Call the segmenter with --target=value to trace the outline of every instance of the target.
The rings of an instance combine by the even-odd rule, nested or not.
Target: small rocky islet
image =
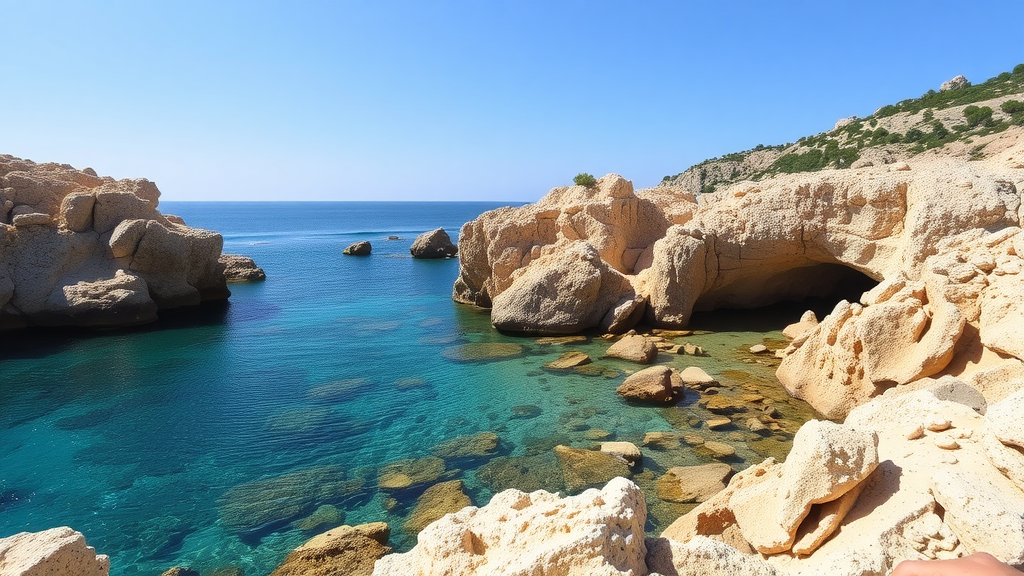
[[[521,404],[495,416],[493,429],[440,443],[431,455],[384,463],[375,471],[321,467],[239,486],[224,495],[222,521],[253,532],[284,522],[321,526],[320,519],[341,523],[344,499],[389,493],[392,505],[414,507],[404,531],[420,530],[416,547],[390,554],[386,524],[335,527],[292,553],[305,567],[281,573],[310,573],[327,556],[355,574],[427,574],[428,559],[442,559],[437,570],[470,574],[486,565],[611,574],[884,574],[902,559],[952,558],[983,550],[1012,566],[1024,566],[1024,436],[1018,416],[1024,408],[1024,334],[1020,334],[1024,260],[1020,191],[1024,185],[1024,131],[1004,103],[1023,92],[1024,66],[1009,76],[1015,90],[978,103],[1002,110],[1002,129],[944,143],[925,152],[896,140],[865,148],[865,130],[963,116],[965,104],[932,108],[884,107],[871,118],[842,121],[823,139],[856,149],[856,162],[810,172],[781,170],[826,142],[807,138],[783,150],[753,151],[667,180],[665,185],[637,192],[623,177],[608,174],[591,186],[556,188],[535,205],[491,211],[462,227],[455,300],[490,309],[490,320],[499,331],[541,336],[531,341],[455,342],[439,353],[452,361],[492,366],[507,362],[534,362],[540,390],[555,394],[562,374],[601,373],[592,394],[609,394],[633,377],[620,402],[636,402],[671,426],[626,439],[598,424],[606,415],[577,396],[565,396],[564,432],[531,438],[511,452],[502,444],[508,421],[540,418],[549,404]],[[875,286],[836,304],[828,314],[795,316],[779,335],[746,342],[717,343],[711,334],[659,334],[644,325],[687,331],[694,312],[743,303],[751,307],[832,290],[864,275]],[[68,528],[0,539],[0,551],[47,546],[53,553],[25,561],[46,564],[68,559],[84,574],[105,574],[110,564]],[[487,504],[476,499],[460,463],[483,462],[470,476],[494,495]],[[14,228],[45,226],[43,218],[22,210]],[[249,505],[269,498],[278,503],[272,514],[248,511]],[[294,490],[307,474],[322,486],[314,493]],[[660,536],[647,531],[650,519],[662,519]],[[701,187],[685,187],[699,170]],[[683,455],[703,462],[682,466]],[[964,90],[962,81],[942,89]]]

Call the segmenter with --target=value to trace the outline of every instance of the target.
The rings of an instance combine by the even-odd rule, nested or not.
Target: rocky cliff
[[[99,176],[91,169],[77,170],[68,165],[48,163],[40,164],[0,154],[0,331],[30,326],[77,326],[106,327],[134,325],[155,320],[158,310],[196,305],[205,300],[226,299],[229,294],[225,282],[224,265],[218,261],[224,240],[217,233],[187,226],[179,217],[162,215],[157,209],[160,193],[155,184],[145,179],[121,179]]]

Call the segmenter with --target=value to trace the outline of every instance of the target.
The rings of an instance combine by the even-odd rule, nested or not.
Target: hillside
[[[963,156],[976,161],[985,157],[984,147],[999,133],[1014,125],[1024,126],[1024,63],[1012,69],[977,85],[947,82],[940,91],[931,90],[920,97],[880,107],[871,116],[864,118],[851,117],[839,120],[831,131],[801,138],[795,143],[772,146],[762,146],[704,161],[678,174],[664,178],[661,184],[675,186],[694,194],[712,192],[721,186],[745,180],[757,180],[781,173],[813,172],[828,168],[854,168],[897,162],[941,148],[944,155]]]

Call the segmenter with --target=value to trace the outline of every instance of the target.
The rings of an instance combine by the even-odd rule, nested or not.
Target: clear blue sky
[[[439,0],[435,1],[98,1],[0,0],[0,152],[34,160],[64,162],[118,177],[147,177],[157,182],[166,200],[536,200],[553,186],[568,184],[577,172],[620,173],[642,188],[708,157],[828,130],[839,117],[870,114],[878,106],[921,94],[959,73],[978,83],[1024,61],[1024,0],[678,1]]]

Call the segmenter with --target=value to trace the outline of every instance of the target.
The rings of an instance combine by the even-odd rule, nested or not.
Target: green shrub
[[[1012,74],[1017,75],[1024,75],[1024,63],[1021,63],[1014,67],[1012,71]]]
[[[966,107],[963,111],[965,117],[969,128],[973,128],[981,125],[990,126],[992,123],[992,118],[993,110],[989,107],[980,107],[972,105]]]
[[[580,173],[575,176],[573,180],[574,184],[590,188],[594,187],[596,184],[596,178],[592,175],[588,173]]]
[[[1022,112],[1024,112],[1024,103],[1016,100],[1008,100],[1003,102],[1000,108],[1004,113],[1012,115]]]
[[[910,128],[904,136],[903,140],[908,143],[912,143],[917,142],[923,139],[925,135],[922,131],[916,128]]]
[[[933,110],[929,108],[925,110],[922,116],[922,120],[925,122],[929,122],[933,120],[934,118],[934,114]]]

